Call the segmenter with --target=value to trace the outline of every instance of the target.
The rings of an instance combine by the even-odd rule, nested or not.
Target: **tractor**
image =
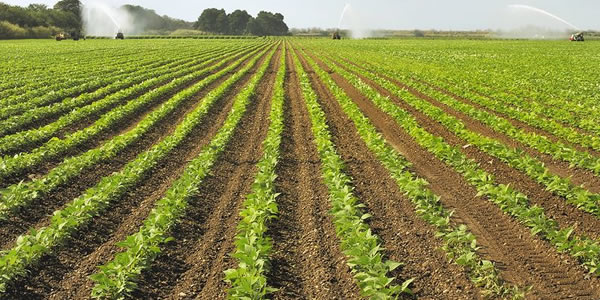
[[[583,42],[584,40],[583,32],[577,32],[579,33],[572,34],[570,37],[570,41],[579,41]]]
[[[115,39],[119,39],[123,40],[124,38],[124,34],[120,31],[119,31],[116,36]]]
[[[66,39],[65,34],[63,33],[58,33],[57,35],[56,33],[55,40],[57,41],[61,41]]]
[[[337,31],[332,34],[332,39],[335,40],[341,40],[341,35],[340,37],[339,31],[338,33]]]

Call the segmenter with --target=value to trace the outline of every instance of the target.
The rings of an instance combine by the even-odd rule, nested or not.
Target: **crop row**
[[[5,74],[10,74],[3,83],[8,88],[21,87],[34,84],[41,80],[45,81],[49,78],[54,78],[62,82],[66,80],[75,79],[68,75],[79,74],[85,77],[90,74],[90,67],[94,68],[100,62],[106,62],[99,69],[110,66],[115,62],[128,63],[146,61],[140,57],[140,50],[149,57],[160,57],[164,59],[192,52],[199,47],[191,43],[179,43],[174,48],[172,43],[159,44],[137,43],[120,44],[101,41],[77,45],[73,47],[66,47],[54,44],[42,43],[35,41],[14,43],[13,45],[4,44],[0,45],[5,58],[0,64],[0,69]],[[211,47],[218,44],[215,42],[209,42],[202,46]],[[113,66],[118,68],[118,63]]]
[[[484,196],[497,205],[506,213],[518,219],[521,223],[530,228],[532,235],[538,235],[546,239],[560,251],[569,253],[578,260],[592,273],[599,275],[598,265],[600,258],[597,254],[600,246],[597,242],[584,237],[573,235],[573,228],[560,228],[557,222],[546,216],[542,207],[530,205],[527,196],[506,185],[495,182],[494,176],[483,170],[475,161],[470,159],[457,147],[453,147],[445,142],[441,137],[432,134],[421,128],[412,115],[393,103],[390,99],[379,94],[376,90],[365,83],[356,75],[331,63],[329,66],[348,80],[383,111],[389,115],[424,148],[433,154],[463,176],[472,185],[476,188],[479,196]],[[365,74],[365,72],[347,64],[345,68],[350,69],[355,73]]]
[[[197,71],[191,74],[177,78],[171,77],[172,81],[166,85],[156,88],[137,99],[115,109],[105,114],[92,125],[84,129],[68,135],[63,139],[52,139],[44,145],[29,153],[25,153],[9,157],[7,156],[0,160],[0,178],[6,178],[14,174],[17,174],[42,162],[58,156],[75,147],[96,137],[101,133],[145,107],[154,102],[175,89],[195,80],[200,76],[204,76],[226,64],[228,60],[224,60],[217,64]]]
[[[33,102],[38,106],[47,105],[58,100],[61,100],[71,95],[82,93],[107,85],[121,78],[125,75],[141,68],[152,66],[158,66],[178,60],[194,58],[195,54],[187,53],[182,56],[174,52],[169,56],[159,53],[149,53],[146,57],[139,60],[133,60],[129,57],[124,57],[123,61],[116,59],[117,64],[111,67],[101,65],[102,60],[90,64],[88,72],[79,75],[66,73],[64,78],[60,78],[52,73],[44,73],[33,84],[25,85],[21,93],[15,93],[1,99],[0,102],[5,109],[15,106],[16,110],[21,105]],[[6,118],[6,112],[1,112],[2,119]]]
[[[413,80],[408,76],[404,76],[405,83],[433,97],[440,102],[481,122],[498,132],[506,135],[516,140],[556,159],[569,162],[571,166],[575,166],[592,171],[596,175],[600,175],[600,159],[586,152],[580,151],[559,141],[553,141],[544,136],[518,128],[506,119],[457,100],[447,94],[440,91],[428,84]],[[585,142],[583,146],[591,146],[600,147],[600,138],[593,136],[580,134],[575,130],[565,128],[556,123],[551,123],[534,115],[514,108],[499,101],[487,101],[484,97],[471,93],[466,90],[457,88],[452,85],[442,85],[462,96],[486,107],[491,107],[495,110],[500,111],[532,125],[546,129],[550,132],[574,141]],[[426,81],[433,81],[429,77]]]
[[[413,104],[419,111],[427,108],[429,112],[429,116],[445,125],[449,129],[460,137],[477,146],[485,152],[500,159],[515,168],[522,171],[539,183],[546,186],[547,190],[551,191],[558,195],[566,198],[568,202],[573,204],[585,211],[599,216],[597,201],[600,200],[600,195],[589,192],[585,188],[573,185],[569,179],[554,175],[546,168],[542,162],[528,155],[524,151],[517,149],[511,149],[499,142],[495,140],[467,130],[462,122],[438,109],[431,104],[425,101],[417,101]],[[411,80],[409,76],[402,73],[397,70],[392,70],[383,66],[383,62],[375,57],[368,56],[366,59],[364,56],[358,61],[369,62],[377,61],[378,65],[376,72],[379,78],[383,74],[393,78],[399,78],[410,85]],[[413,83],[411,86],[421,91],[428,91],[432,88],[425,90],[421,85]],[[404,90],[401,97],[411,97],[410,93]],[[393,83],[388,82],[388,86],[392,89],[395,88]],[[450,97],[446,95],[440,95],[440,97]],[[357,57],[351,54],[348,56]]]
[[[311,66],[334,95],[345,113],[353,122],[359,135],[376,157],[389,172],[391,177],[395,180],[401,190],[408,196],[415,206],[415,211],[426,221],[436,227],[437,231],[436,236],[442,238],[445,243],[443,248],[446,252],[448,257],[456,263],[465,267],[470,273],[473,282],[482,288],[486,295],[522,297],[523,292],[517,288],[506,285],[499,276],[496,268],[492,262],[480,258],[476,251],[479,249],[476,243],[476,238],[464,224],[454,224],[451,212],[444,208],[440,201],[440,197],[436,195],[427,187],[428,183],[423,179],[418,177],[409,170],[411,164],[387,143],[367,117],[361,112],[359,108],[347,94],[333,80],[330,75],[319,67],[309,56],[305,55]]]
[[[197,193],[198,187],[210,171],[231,138],[238,124],[245,113],[247,106],[266,70],[275,51],[275,48],[268,55],[260,67],[247,84],[235,97],[233,106],[223,125],[208,145],[204,146],[199,155],[190,162],[182,174],[166,192],[164,197],[158,201],[138,232],[129,236],[123,241],[117,244],[126,250],[117,254],[112,261],[100,267],[100,271],[90,277],[97,283],[93,289],[92,294],[93,298],[122,298],[134,290],[136,286],[135,281],[139,274],[151,264],[160,252],[160,246],[172,239],[169,235],[171,229],[185,212],[188,204],[188,199]],[[204,107],[199,109],[200,115],[192,113],[188,120],[193,120],[208,112],[210,99],[206,99]],[[249,66],[253,65],[259,59],[258,55]],[[231,84],[237,83],[237,78],[232,78]],[[174,135],[180,134],[179,130],[175,130]],[[215,94],[214,99],[223,96]],[[187,125],[185,120],[182,124],[183,128]]]
[[[17,105],[20,107],[19,111],[24,113],[19,115],[18,113],[4,120],[0,121],[1,130],[0,135],[4,135],[18,131],[25,126],[29,125],[36,121],[70,112],[71,110],[80,108],[112,94],[114,100],[114,94],[132,94],[128,91],[139,91],[138,86],[146,86],[149,81],[163,74],[168,74],[171,70],[176,71],[192,66],[197,63],[195,58],[188,58],[180,60],[176,60],[165,65],[158,67],[141,68],[127,74],[120,75],[116,78],[98,79],[98,82],[106,81],[98,85],[103,87],[88,93],[85,92],[74,98],[66,98],[59,102],[46,106],[38,106],[34,101],[24,102]],[[118,103],[114,101],[106,104]],[[108,83],[105,87],[104,83]],[[60,91],[54,95],[62,92]]]
[[[576,144],[595,150],[600,151],[600,137],[593,135],[583,133],[571,127],[566,126],[552,119],[544,117],[543,108],[523,100],[517,101],[509,101],[512,97],[484,96],[481,94],[459,86],[453,83],[451,84],[436,76],[435,81],[436,85],[453,93],[461,96],[494,111],[504,114],[516,120],[522,121],[529,125],[546,131],[571,143]],[[556,110],[549,115],[565,116],[565,113]],[[430,79],[434,75],[428,75]],[[507,105],[508,102],[513,105]],[[503,99],[502,101],[497,99]]]
[[[29,110],[36,109],[47,106],[58,105],[55,103],[62,103],[63,106],[70,101],[74,101],[77,97],[70,98],[69,95],[79,94],[78,96],[90,93],[96,89],[106,89],[110,86],[122,81],[134,78],[144,73],[142,71],[157,69],[158,68],[163,69],[184,64],[191,61],[211,51],[204,51],[195,55],[188,54],[180,57],[173,57],[163,60],[157,60],[158,56],[151,56],[138,63],[131,62],[126,64],[122,64],[120,68],[111,72],[94,74],[89,74],[84,77],[82,83],[78,84],[69,80],[65,83],[56,78],[40,80],[42,87],[36,88],[32,87],[28,88],[28,92],[20,94],[12,99],[11,97],[2,99],[2,102],[6,102],[0,110],[0,118],[2,120],[20,115]],[[62,86],[53,86],[57,82],[61,82]],[[31,93],[39,93],[35,96]],[[76,90],[72,93],[68,92],[74,90]]]
[[[412,280],[405,280],[402,285],[395,284],[395,278],[386,275],[401,265],[400,263],[385,259],[378,237],[371,230],[365,221],[371,216],[361,211],[364,206],[353,193],[352,181],[350,177],[344,173],[344,163],[342,159],[337,153],[327,123],[327,118],[318,101],[318,97],[311,85],[309,77],[301,64],[297,54],[292,50],[296,73],[299,78],[303,96],[310,116],[314,141],[318,151],[321,162],[322,178],[329,191],[329,198],[332,208],[330,212],[333,219],[337,234],[341,241],[341,248],[348,260],[348,263],[364,297],[382,299],[403,293],[412,293],[408,286]]]
[[[466,60],[470,63],[463,64],[458,60],[450,60],[447,55],[457,55],[458,49],[452,49],[443,55],[424,55],[428,62],[417,62],[411,58],[400,58],[388,55],[388,63],[405,65],[405,69],[409,69],[414,74],[423,74],[427,77],[434,73],[437,78],[435,82],[449,84],[459,91],[470,92],[496,99],[502,103],[512,105],[516,110],[535,115],[539,119],[547,118],[589,131],[595,134],[600,133],[600,127],[598,123],[600,116],[597,109],[598,98],[596,91],[597,76],[586,69],[580,69],[578,65],[569,64],[563,61],[559,64],[545,60],[560,51],[567,50],[558,47],[546,48],[544,53],[532,60],[530,54],[524,55],[528,57],[527,61],[519,61],[514,52],[506,53],[502,64],[510,64],[510,67],[502,68],[500,73],[492,69],[488,65],[497,66],[499,57],[496,55],[502,47],[495,45],[485,50],[493,53],[493,63],[485,63],[486,58],[479,60]],[[527,48],[527,53],[544,48],[537,44],[535,49]],[[565,78],[569,84],[561,87],[560,82],[564,83]],[[566,58],[563,51],[559,53],[562,59]],[[544,59],[545,63],[539,65],[540,57]],[[578,52],[578,56],[585,54]]]
[[[585,129],[598,133],[599,132],[598,122],[600,115],[597,111],[597,97],[584,94],[577,95],[578,91],[583,90],[580,86],[576,89],[572,88],[566,89],[566,94],[562,94],[564,90],[554,85],[549,85],[545,87],[553,92],[548,93],[538,89],[532,89],[534,90],[509,88],[501,84],[491,84],[486,82],[482,82],[480,78],[469,77],[469,81],[479,83],[474,88],[482,92],[504,100],[522,109],[529,109],[538,113],[542,116],[546,116]],[[585,73],[578,78],[585,79],[580,82],[581,85],[594,81]],[[571,87],[578,82],[570,82]]]
[[[273,245],[271,239],[267,234],[269,222],[278,215],[278,206],[276,201],[277,193],[274,184],[276,177],[275,169],[278,163],[280,155],[280,147],[284,125],[284,119],[283,110],[285,93],[284,88],[284,83],[286,68],[286,47],[284,46],[281,51],[278,71],[275,79],[269,117],[270,123],[266,137],[262,144],[263,148],[263,155],[256,165],[258,170],[250,192],[247,196],[240,213],[241,219],[237,226],[236,247],[232,255],[238,262],[237,268],[225,271],[225,280],[233,285],[228,290],[229,297],[235,299],[245,298],[254,299],[261,299],[274,289],[267,286],[266,274],[270,265],[269,257]]]
[[[135,185],[163,158],[182,142],[189,133],[200,123],[210,107],[239,81],[251,68],[262,55],[254,57],[244,68],[237,72],[220,86],[208,94],[194,111],[187,115],[185,119],[173,133],[148,150],[140,154],[120,171],[101,179],[97,185],[87,190],[61,210],[55,211],[48,226],[38,229],[32,229],[30,233],[19,237],[13,248],[2,252],[0,259],[0,292],[6,288],[6,284],[16,277],[25,275],[27,267],[37,261],[45,254],[51,252],[54,247],[69,237],[84,224],[88,223],[91,219],[104,211],[110,203],[118,199],[128,190]],[[266,49],[260,53],[265,53]]]
[[[47,56],[38,52],[21,54],[28,57],[27,62],[30,63],[35,60],[35,68],[19,72],[14,68],[10,70],[3,70],[10,74],[0,85],[0,98],[18,94],[29,90],[29,88],[42,87],[39,81],[44,81],[50,76],[55,75],[55,78],[63,83],[67,81],[79,82],[83,76],[105,72],[114,71],[118,68],[119,64],[133,60],[135,56],[139,56],[139,53],[127,53],[123,52],[115,53],[110,53],[106,50],[102,51],[92,51],[79,59],[78,63],[57,63],[56,60],[52,60],[52,55]],[[4,66],[15,63],[7,59]],[[26,62],[22,59],[18,64],[23,66]],[[34,58],[44,58],[43,63]],[[99,70],[90,72],[89,68],[99,69]],[[68,76],[70,75],[77,76],[74,78]],[[81,69],[81,65],[87,66]],[[65,55],[55,53],[55,55]]]
[[[196,93],[230,72],[239,66],[242,62],[259,51],[256,49],[243,56],[230,65],[216,73],[207,77],[190,87],[174,95],[157,109],[149,114],[135,126],[132,130],[112,138],[99,147],[88,151],[80,155],[68,158],[43,177],[27,182],[22,182],[8,187],[0,192],[1,199],[0,206],[0,218],[6,217],[11,211],[23,207],[69,181],[96,164],[114,158],[122,150],[138,141],[159,122],[165,118],[185,101],[193,97]],[[205,68],[197,72],[174,80],[171,84],[164,87],[165,91],[175,89],[186,82],[206,73]],[[213,68],[217,68],[230,62],[235,56],[223,60]]]
[[[446,113],[441,109],[428,102],[417,99],[408,91],[400,89],[394,84],[380,77],[380,75],[372,78],[389,90],[396,90],[399,97],[406,100],[408,104],[435,120],[443,124],[452,132],[490,155],[499,159],[514,168],[523,172],[539,183],[545,186],[547,190],[552,192],[559,196],[566,198],[567,202],[573,204],[584,211],[600,217],[600,195],[591,192],[580,186],[574,185],[569,178],[564,178],[554,174],[539,160],[529,155],[521,149],[513,149],[494,139],[482,135],[467,129],[461,121],[454,117]],[[379,68],[377,72],[391,77],[400,78],[406,78],[401,74],[396,73],[383,68]],[[418,89],[420,86],[414,86]]]
[[[90,65],[89,68],[93,70],[100,69],[97,71],[93,71],[78,75],[76,74],[65,74],[66,78],[56,78],[56,76],[48,75],[42,77],[33,85],[25,85],[22,92],[15,91],[13,95],[7,97],[3,97],[0,101],[2,108],[0,111],[0,119],[6,119],[6,118],[23,112],[28,109],[51,104],[72,95],[84,93],[107,85],[111,83],[128,77],[126,74],[135,73],[141,69],[149,69],[185,59],[190,60],[197,56],[188,54],[180,57],[175,55],[170,56],[168,59],[159,60],[158,57],[164,57],[163,54],[154,54],[147,57],[139,61],[117,61],[117,65],[110,68],[99,66]],[[98,64],[102,63],[101,59]]]
[[[0,153],[11,153],[27,147],[47,140],[52,137],[60,130],[69,126],[78,121],[89,118],[97,113],[114,106],[120,104],[126,100],[156,86],[167,83],[174,78],[176,78],[199,69],[223,57],[227,54],[232,54],[235,50],[223,50],[218,53],[210,52],[194,61],[180,65],[176,65],[166,69],[146,70],[145,80],[138,84],[131,82],[131,86],[111,94],[104,98],[87,105],[77,108],[64,115],[57,120],[39,128],[22,131],[15,134],[5,136],[0,139]],[[36,119],[42,116],[35,116]],[[33,111],[31,115],[36,115]]]
[[[558,141],[553,141],[544,136],[518,128],[512,124],[507,120],[468,104],[463,103],[451,97],[428,86],[416,83],[414,86],[418,86],[420,90],[425,91],[430,95],[434,96],[437,100],[487,125],[491,128],[537,150],[542,153],[547,154],[558,160],[562,160],[568,162],[571,166],[575,166],[589,170],[596,175],[600,175],[600,158],[595,157],[588,153],[580,151],[571,146]]]
[[[403,77],[409,85],[433,97],[440,102],[481,122],[498,132],[506,135],[545,154],[552,156],[553,158],[568,162],[572,165],[592,171],[595,175],[600,175],[600,158],[595,157],[588,153],[580,151],[571,146],[562,143],[558,141],[553,141],[544,136],[518,128],[505,119],[497,116],[493,114],[457,100],[445,93],[441,92],[430,86],[419,82],[411,81],[407,77]]]

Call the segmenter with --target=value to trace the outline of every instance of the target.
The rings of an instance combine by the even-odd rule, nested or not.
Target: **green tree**
[[[270,12],[262,11],[257,15],[256,20],[261,28],[263,35],[276,35],[274,36],[287,35],[288,33],[288,27],[283,20],[284,20],[284,16],[278,12],[274,14]]]
[[[248,23],[254,18],[250,15],[244,10],[236,10],[228,15],[230,34],[239,35],[246,33]]]
[[[82,28],[81,8],[82,8],[81,2],[78,0],[61,0],[54,5],[54,9],[62,11],[71,13],[75,18],[70,18],[69,23],[66,27],[71,30],[78,32],[80,32]]]
[[[204,31],[214,33],[220,33],[224,34],[229,32],[229,24],[227,16],[224,9],[209,8],[204,10],[201,15],[198,19],[195,25],[195,28]]]
[[[252,17],[247,24],[246,31],[251,34],[253,35],[260,36],[265,35],[265,34],[262,27],[258,21]]]

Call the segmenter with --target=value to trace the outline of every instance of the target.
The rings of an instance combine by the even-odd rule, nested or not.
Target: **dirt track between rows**
[[[411,202],[404,196],[386,170],[369,150],[359,137],[353,123],[344,113],[335,99],[312,71],[304,64],[311,76],[312,81],[328,119],[328,124],[338,151],[346,163],[348,173],[352,178],[358,197],[367,207],[366,211],[372,215],[369,224],[372,229],[382,240],[382,245],[390,259],[406,264],[399,271],[391,274],[403,279],[415,278],[414,289],[417,297],[429,298],[446,297],[450,299],[473,299],[479,297],[479,291],[470,281],[465,271],[461,268],[449,263],[444,253],[438,250],[441,246],[441,241],[435,238],[435,229],[417,216]]]
[[[74,178],[64,185],[57,188],[53,191],[38,198],[32,203],[11,216],[6,220],[0,220],[0,249],[5,249],[11,245],[17,236],[26,232],[29,228],[45,226],[47,222],[47,216],[81,194],[87,189],[97,184],[101,178],[119,170],[138,155],[170,134],[189,112],[199,105],[201,99],[207,94],[226,80],[232,73],[230,73],[212,83],[193,97],[183,103],[176,109],[160,121],[148,132],[131,145],[122,150],[119,154],[112,159],[95,165]],[[128,128],[130,130],[143,118],[135,118]],[[103,139],[107,140],[127,130],[121,130]],[[174,92],[157,101],[161,103],[169,99]],[[48,163],[48,169],[44,173],[48,172],[58,162]],[[150,114],[150,110],[144,112],[144,115]],[[239,65],[234,72],[243,67]],[[194,83],[203,79],[198,78]]]
[[[140,184],[128,192],[123,198],[116,201],[101,216],[96,218],[87,226],[79,231],[54,253],[43,258],[33,271],[34,275],[15,282],[7,294],[20,298],[44,298],[49,297],[54,299],[79,298],[88,298],[93,283],[86,277],[96,271],[96,267],[109,261],[119,249],[115,244],[136,231],[157,201],[183,171],[188,162],[193,159],[212,138],[222,124],[231,109],[234,98],[249,79],[256,71],[264,56],[226,95],[215,103],[199,126],[170,154],[153,169]],[[170,127],[162,128],[161,136],[165,136],[176,127],[177,123],[170,119]],[[209,91],[205,90],[195,98],[193,106]],[[192,107],[187,107],[178,118],[184,119],[183,113],[191,111]],[[43,220],[39,226],[43,225],[48,220]]]
[[[442,197],[442,203],[448,208],[455,210],[456,222],[465,223],[477,237],[478,244],[483,247],[479,252],[487,259],[494,261],[502,272],[502,277],[509,282],[524,286],[533,286],[532,290],[529,294],[530,298],[545,299],[558,299],[575,295],[579,299],[596,299],[600,294],[600,286],[597,279],[585,280],[587,274],[572,258],[557,254],[553,247],[547,243],[532,236],[527,229],[500,211],[500,209],[486,199],[476,196],[477,192],[460,175],[417,144],[395,121],[380,110],[339,75],[333,72],[334,79],[351,97],[393,146],[413,163],[414,172],[427,180],[434,192]],[[456,144],[460,140],[449,133],[447,129],[410,108],[406,103],[389,93],[382,93],[391,98],[396,104],[412,113],[423,127],[435,135],[439,135],[459,146],[463,146],[467,143]],[[383,92],[382,88],[362,76],[363,81]],[[477,160],[484,164],[480,155]]]
[[[272,271],[268,275],[269,283],[280,290],[273,295],[273,299],[359,299],[359,292],[341,251],[332,221],[329,215],[328,192],[320,177],[321,171],[319,156],[312,136],[311,123],[291,56],[292,49],[288,47],[287,64],[288,68],[286,80],[286,100],[284,108],[285,127],[283,132],[281,158],[276,172],[278,176],[276,183],[277,191],[282,194],[278,197],[280,216],[270,226],[269,235],[273,237]]]

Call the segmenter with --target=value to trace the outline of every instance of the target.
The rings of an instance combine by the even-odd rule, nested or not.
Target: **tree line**
[[[56,3],[52,9],[43,4],[31,4],[27,7],[13,6],[0,2],[0,38],[47,38],[59,32],[65,32],[80,34],[82,25],[81,12],[81,4],[79,0],[61,0]]]
[[[254,35],[259,36],[272,35],[279,36],[290,34],[282,14],[262,11],[255,17],[251,16],[246,10],[236,10],[229,14],[223,9],[210,8],[203,11],[196,22],[194,23],[159,15],[153,10],[133,5],[123,5],[122,8],[128,12],[136,24],[146,32],[152,32],[156,34],[165,34],[180,29],[195,29],[214,34],[243,35]],[[26,7],[10,5],[0,2],[0,39],[21,38],[47,38],[62,32],[75,36],[83,35],[82,5],[80,0],[60,0],[52,8],[42,4],[31,4]]]
[[[279,13],[274,13],[263,11],[259,12],[256,18],[253,17],[244,10],[236,10],[227,15],[224,9],[209,8],[204,10],[196,22],[194,27],[199,30],[211,33],[221,34],[240,35],[246,34],[259,36],[270,35],[279,36],[289,34],[288,26],[285,24],[283,15]]]

